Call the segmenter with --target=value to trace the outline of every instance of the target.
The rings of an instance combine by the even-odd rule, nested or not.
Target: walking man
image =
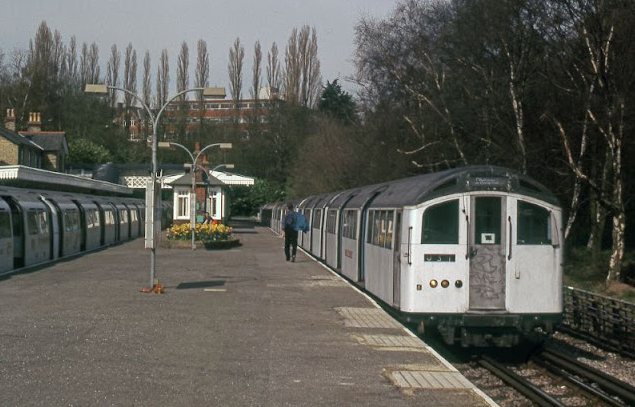
[[[292,260],[290,261],[295,262],[296,255],[297,249],[298,231],[295,230],[296,213],[293,209],[293,204],[289,202],[287,205],[287,211],[282,221],[282,227],[285,241],[284,250],[287,261]]]

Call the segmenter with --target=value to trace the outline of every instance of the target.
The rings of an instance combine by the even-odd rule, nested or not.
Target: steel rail
[[[487,356],[482,356],[478,361],[479,364],[488,370],[532,401],[542,407],[551,407],[555,406],[560,407],[566,407],[562,403],[525,379],[491,358]]]
[[[580,362],[570,356],[564,355],[552,349],[545,348],[539,355],[535,356],[538,360],[542,359],[556,366],[557,368],[562,369],[596,384],[610,394],[618,396],[622,400],[629,405],[635,405],[635,388],[629,384],[608,375],[590,366]],[[602,393],[592,387],[582,383],[584,388],[592,393],[605,400]],[[621,404],[611,404],[615,406]]]

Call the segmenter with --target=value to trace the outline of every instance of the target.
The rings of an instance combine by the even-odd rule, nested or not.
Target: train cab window
[[[475,199],[475,244],[500,244],[501,236],[501,198],[497,197],[479,197]],[[493,235],[494,239],[493,241],[486,241],[487,237]]]
[[[7,238],[12,236],[12,232],[9,212],[0,212],[0,238]]]
[[[517,245],[547,245],[551,244],[551,239],[550,214],[548,210],[537,205],[522,201],[517,201]]]
[[[426,209],[423,216],[422,239],[422,244],[458,244],[459,236],[459,199],[450,201],[434,205]]]

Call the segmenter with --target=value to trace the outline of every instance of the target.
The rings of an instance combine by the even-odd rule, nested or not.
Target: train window
[[[342,223],[343,221],[342,230],[342,236],[351,239],[356,239],[356,222],[357,220],[356,211],[352,210],[346,210],[343,214]]]
[[[422,238],[422,243],[427,244],[458,244],[459,228],[459,200],[450,201],[431,206],[425,210],[423,218]]]
[[[550,227],[550,214],[548,210],[537,205],[522,201],[517,201],[517,208],[518,217],[517,222],[517,245],[546,245],[551,244]]]
[[[103,222],[107,225],[110,225],[115,224],[114,215],[111,209],[106,211],[104,211],[104,215],[105,221]]]
[[[48,217],[46,212],[42,211],[38,213],[39,223],[39,229],[41,233],[45,233],[48,232]]]
[[[128,214],[127,210],[123,209],[121,209],[120,211],[119,209],[120,218],[122,223],[128,223]]]
[[[475,244],[500,244],[501,234],[501,198],[497,197],[480,197],[475,199],[476,212],[475,219]],[[485,241],[486,237],[494,235],[493,241]]]
[[[74,210],[64,211],[64,223],[65,231],[71,232],[79,230],[79,212]]]
[[[0,212],[0,238],[7,238],[12,236],[12,232],[9,212]]]
[[[375,211],[369,211],[368,215],[367,226],[368,230],[367,231],[367,242],[368,244],[372,244],[373,240],[373,229],[375,224],[374,219],[375,215]]]
[[[392,246],[393,232],[393,225],[394,211],[387,211],[386,220],[385,227],[386,225],[386,236],[385,243],[384,247],[389,248],[393,247]]]
[[[336,223],[336,215],[337,211],[335,210],[329,210],[328,213],[326,227],[327,225],[327,232],[333,234],[335,233]]]
[[[28,211],[27,214],[27,223],[30,236],[31,235],[36,235],[39,233],[38,226],[38,215],[37,211]]]
[[[312,222],[312,227],[315,228],[320,228],[321,216],[322,209],[316,209],[314,215]]]

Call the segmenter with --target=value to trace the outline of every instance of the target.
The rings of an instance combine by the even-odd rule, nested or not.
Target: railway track
[[[635,406],[635,388],[629,384],[616,379],[555,350],[545,348],[531,357],[530,361],[526,366],[511,368],[489,356],[483,356],[478,359],[478,364],[492,373],[538,406]],[[549,376],[549,380],[544,379]]]

